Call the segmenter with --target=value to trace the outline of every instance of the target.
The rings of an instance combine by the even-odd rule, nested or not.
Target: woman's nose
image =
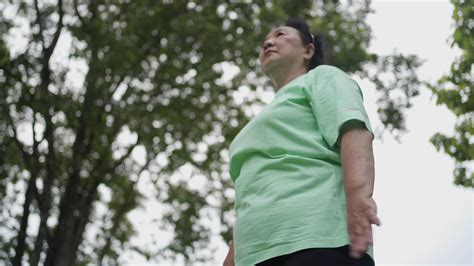
[[[267,40],[265,41],[263,46],[264,50],[264,52],[267,48],[268,47],[273,46],[273,40],[272,42],[270,38],[269,40]]]

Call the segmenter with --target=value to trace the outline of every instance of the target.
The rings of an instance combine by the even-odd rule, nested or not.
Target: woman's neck
[[[269,77],[273,83],[275,92],[277,92],[285,85],[292,80],[301,75],[306,73],[308,71],[304,68],[299,68],[292,71],[288,71],[288,69],[282,69],[282,71],[277,71],[272,73]]]

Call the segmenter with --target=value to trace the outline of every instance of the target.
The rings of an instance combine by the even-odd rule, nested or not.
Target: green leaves
[[[474,131],[474,103],[473,90],[474,78],[472,74],[474,38],[474,8],[470,1],[456,0],[451,0],[454,7],[453,16],[455,27],[453,34],[452,47],[456,46],[462,51],[461,55],[455,59],[451,66],[451,72],[440,78],[433,84],[428,84],[428,88],[437,96],[437,105],[444,105],[452,111],[457,117],[454,136],[447,136],[437,132],[430,140],[436,148],[443,151],[455,160],[454,180],[454,184],[470,188],[474,187],[474,169],[473,165],[474,155],[474,145],[473,141]]]
[[[393,54],[384,56],[370,56],[372,62],[368,62],[366,66],[361,72],[362,76],[372,81],[375,85],[379,97],[377,101],[379,115],[385,130],[389,130],[398,141],[407,130],[405,124],[405,111],[412,106],[411,100],[419,94],[420,85],[424,82],[419,80],[416,71],[422,65],[423,61],[415,55],[404,55],[394,52]]]

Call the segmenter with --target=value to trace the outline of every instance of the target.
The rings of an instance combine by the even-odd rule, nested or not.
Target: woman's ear
[[[304,56],[304,58],[308,60],[311,59],[315,52],[315,49],[314,44],[310,43],[311,44],[306,45]]]

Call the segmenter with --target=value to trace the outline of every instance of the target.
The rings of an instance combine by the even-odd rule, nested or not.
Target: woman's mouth
[[[272,50],[267,50],[264,54],[264,58],[268,56],[268,55],[272,53],[276,53],[276,51]]]

